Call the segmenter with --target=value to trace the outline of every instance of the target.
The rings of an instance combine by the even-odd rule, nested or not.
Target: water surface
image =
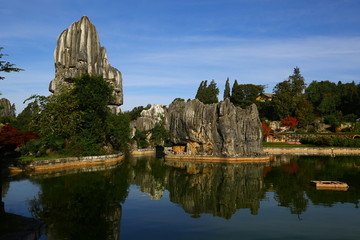
[[[360,157],[345,157],[293,156],[279,155],[271,163],[244,163],[238,164],[179,162],[168,162],[152,157],[141,157],[127,159],[116,168],[98,171],[73,173],[59,173],[54,176],[48,175],[38,175],[13,179],[4,184],[4,199],[6,211],[27,216],[36,216],[46,223],[47,232],[43,239],[219,239],[360,239],[360,212],[358,207],[360,196]],[[347,191],[317,190],[309,184],[310,180],[337,180],[347,182],[350,187]]]

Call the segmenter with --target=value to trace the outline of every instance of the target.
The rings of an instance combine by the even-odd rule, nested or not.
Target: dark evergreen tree
[[[301,98],[306,85],[303,77],[300,73],[300,70],[297,66],[294,70],[293,75],[289,76],[287,80],[281,82],[276,85],[273,91],[274,92],[273,101],[274,108],[280,120],[281,119],[291,116],[295,116],[295,114],[300,97]]]
[[[241,96],[237,95],[239,94],[238,89],[239,84],[238,83],[236,79],[233,84],[231,92],[230,101],[236,105],[239,101],[240,103]]]
[[[336,113],[341,100],[339,91],[336,84],[327,80],[328,81],[322,81],[318,82],[316,81],[312,81],[305,91],[305,96],[311,103],[314,107],[315,112],[320,116],[332,114]]]
[[[195,98],[200,100],[201,101],[203,100],[205,96],[205,92],[207,87],[207,80],[201,82],[199,87],[198,88]]]
[[[213,80],[212,80],[206,90],[206,100],[203,102],[206,104],[216,103],[218,102],[218,98],[219,90],[215,81]]]
[[[0,60],[0,71],[3,72],[16,72],[23,71],[23,69],[17,68],[13,66],[16,64],[13,64],[7,61]],[[4,54],[0,53],[0,59],[4,57],[5,56],[7,56],[7,54]],[[2,80],[6,77],[0,76],[0,80]],[[3,48],[4,47],[0,47],[0,52]]]
[[[208,87],[207,84],[207,80],[203,81],[202,81],[199,87],[195,98],[202,102],[206,104],[216,103],[218,102],[218,98],[219,90],[214,80],[211,81]]]
[[[227,97],[228,98],[230,99],[231,95],[231,91],[230,87],[229,78],[227,78],[225,85],[225,87],[223,97],[224,101]]]
[[[341,82],[338,83],[337,88],[340,96],[340,100],[339,109],[342,113],[344,115],[354,114],[359,117],[360,117],[360,96],[359,87],[355,84],[354,80],[353,82],[349,83],[342,84]]]
[[[257,103],[257,97],[259,97],[262,93],[263,95],[264,87],[266,87],[262,85],[246,84],[238,84],[235,86],[235,90],[233,87],[233,94],[231,97],[231,101],[237,106],[241,106],[239,107],[245,108],[249,106],[254,103]]]

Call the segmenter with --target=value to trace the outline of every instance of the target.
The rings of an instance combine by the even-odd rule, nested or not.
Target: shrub
[[[343,118],[344,121],[347,122],[356,122],[357,116],[358,115],[352,114],[348,114],[349,115],[345,115]]]
[[[303,138],[299,141],[303,144],[310,144],[318,146],[325,146],[344,147],[348,147],[359,148],[360,146],[360,139],[340,138],[320,137],[318,138]]]

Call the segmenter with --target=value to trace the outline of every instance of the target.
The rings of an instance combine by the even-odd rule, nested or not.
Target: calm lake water
[[[165,162],[154,157],[141,157],[127,159],[117,167],[105,170],[88,169],[84,172],[69,172],[13,178],[3,184],[3,199],[6,211],[26,216],[37,216],[47,225],[47,233],[41,239],[166,239],[287,239],[360,239],[360,212],[359,208],[360,190],[360,157],[290,156],[279,156],[269,163],[249,163],[233,164],[182,162]],[[347,182],[350,187],[347,191],[317,190],[309,184],[310,180],[337,180]]]

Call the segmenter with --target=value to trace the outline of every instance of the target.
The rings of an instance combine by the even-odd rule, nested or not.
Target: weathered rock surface
[[[259,156],[264,154],[262,146],[262,130],[257,108],[254,104],[247,109],[242,109],[233,105],[228,99],[219,103],[206,105],[196,99],[189,102],[175,102],[169,105],[166,115],[167,128],[170,132],[171,142],[180,145],[186,145],[187,152],[191,154],[199,154],[229,157],[250,157]]]
[[[100,45],[98,34],[95,27],[85,15],[79,21],[72,24],[69,28],[62,32],[58,38],[56,48],[54,53],[55,67],[55,78],[50,83],[49,89],[52,93],[57,94],[62,86],[70,83],[72,79],[80,76],[84,73],[88,73],[92,75],[102,76],[106,81],[110,82],[114,89],[114,101],[108,104],[113,109],[123,104],[123,100],[122,77],[120,71],[113,67],[108,63],[108,59],[106,49]]]
[[[8,117],[15,118],[16,114],[15,113],[15,105],[10,103],[12,102],[5,98],[1,98],[0,101],[0,117]]]
[[[165,115],[165,111],[163,106],[159,104],[152,104],[149,110],[144,110],[140,113],[140,117],[139,117],[135,120],[131,122],[131,126],[133,129],[135,128],[140,131],[146,132],[149,131],[154,128],[156,124],[161,122],[163,119]]]

